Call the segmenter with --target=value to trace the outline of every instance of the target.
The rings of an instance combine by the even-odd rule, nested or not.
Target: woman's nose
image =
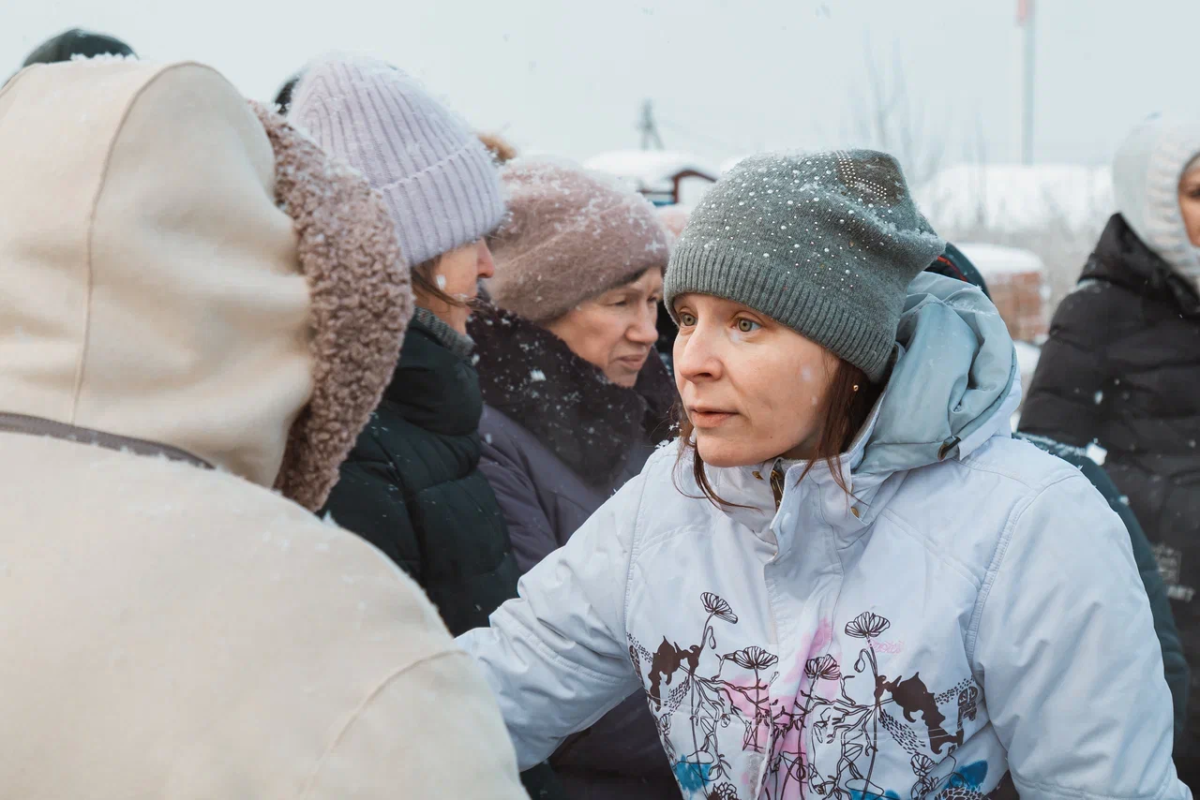
[[[490,278],[494,276],[495,272],[495,264],[492,255],[485,239],[481,239],[478,244],[479,251],[478,258],[478,276],[481,278]]]

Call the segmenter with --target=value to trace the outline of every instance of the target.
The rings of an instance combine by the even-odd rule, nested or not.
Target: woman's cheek
[[[730,340],[735,343],[745,343],[752,334],[748,334],[735,327],[731,329],[729,336]]]

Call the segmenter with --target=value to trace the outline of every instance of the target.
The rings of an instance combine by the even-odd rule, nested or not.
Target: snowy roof
[[[1028,250],[969,242],[956,244],[959,248],[986,279],[1001,274],[1027,273],[1032,272],[1045,273],[1045,265],[1039,256]]]
[[[990,165],[959,165],[941,171],[915,192],[918,202],[936,228],[947,233],[981,226],[1007,232],[1039,229],[1056,222],[1065,222],[1072,231],[1099,228],[1113,211],[1112,179],[1109,168],[1074,165],[1038,165],[994,164]]]
[[[682,172],[693,171],[716,177],[717,172],[692,155],[677,151],[637,150],[625,150],[599,154],[585,161],[584,167],[591,170],[607,173],[632,183],[636,189],[650,191],[672,191],[674,177]]]

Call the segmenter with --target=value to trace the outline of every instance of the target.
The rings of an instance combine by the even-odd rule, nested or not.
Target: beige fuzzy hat
[[[502,178],[509,196],[510,215],[491,242],[497,272],[486,287],[496,305],[536,323],[551,321],[570,311],[573,307],[652,268],[665,268],[669,255],[669,237],[651,205],[642,196],[579,168],[548,161],[516,160],[503,171]]]

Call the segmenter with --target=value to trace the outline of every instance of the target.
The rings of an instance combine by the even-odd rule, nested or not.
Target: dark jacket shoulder
[[[1018,437],[1078,468],[1100,493],[1123,522],[1129,535],[1132,550],[1151,608],[1156,634],[1162,650],[1165,677],[1172,693],[1176,738],[1182,736],[1187,720],[1187,708],[1190,690],[1190,671],[1173,615],[1166,585],[1160,573],[1152,545],[1129,505],[1129,500],[1121,492],[1102,467],[1090,458],[1082,448],[1068,446],[1043,437],[1018,434]]]
[[[454,635],[487,624],[487,616],[505,600],[515,596],[518,571],[505,521],[489,482],[479,470],[481,445],[478,428],[483,406],[477,376],[466,354],[456,349],[446,333],[415,319],[406,335],[400,361],[380,405],[342,467],[341,478],[325,508],[339,524],[373,543],[422,585]]]

